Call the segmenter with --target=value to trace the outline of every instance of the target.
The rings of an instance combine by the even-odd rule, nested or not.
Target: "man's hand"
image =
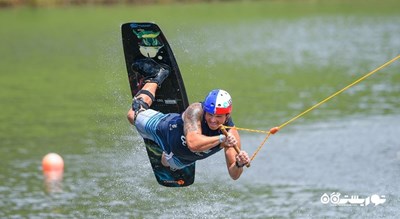
[[[235,158],[236,158],[236,163],[237,167],[242,167],[244,166],[250,162],[250,159],[246,151],[239,151],[241,152],[237,154]]]
[[[236,146],[238,142],[237,141],[234,135],[230,133],[228,133],[224,142],[227,147],[231,147]]]

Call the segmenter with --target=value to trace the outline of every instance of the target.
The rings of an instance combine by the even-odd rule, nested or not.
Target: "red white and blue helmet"
[[[232,109],[232,100],[230,94],[226,91],[219,89],[215,89],[210,92],[206,97],[203,103],[203,107],[204,111],[213,114],[227,114],[231,113]]]

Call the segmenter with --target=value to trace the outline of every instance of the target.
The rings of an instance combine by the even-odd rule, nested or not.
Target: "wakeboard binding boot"
[[[163,82],[168,76],[170,72],[170,70],[169,66],[158,63],[152,59],[150,58],[146,58],[144,59],[140,59],[135,61],[132,65],[132,70],[136,73],[141,75],[144,76],[144,82],[147,83],[156,83],[160,87]]]

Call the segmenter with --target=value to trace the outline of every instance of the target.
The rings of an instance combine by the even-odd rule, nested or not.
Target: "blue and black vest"
[[[166,117],[158,124],[157,133],[163,145],[160,145],[163,149],[168,154],[172,152],[183,164],[190,164],[194,162],[208,157],[223,149],[218,145],[206,151],[200,152],[193,152],[189,150],[186,143],[186,139],[184,133],[184,123],[182,118],[182,114],[171,113]],[[208,126],[205,119],[204,114],[201,122],[202,134],[208,136],[217,136],[223,133],[219,130],[211,130]],[[224,125],[229,126],[234,126],[231,116]]]

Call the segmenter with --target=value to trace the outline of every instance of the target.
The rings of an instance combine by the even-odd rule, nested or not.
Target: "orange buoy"
[[[61,156],[55,153],[48,153],[42,160],[42,166],[43,172],[56,171],[60,171],[62,172],[64,168],[64,162]]]
[[[42,160],[42,166],[44,178],[45,191],[49,193],[62,192],[62,183],[64,168],[64,162],[61,156],[55,153],[48,153]]]

